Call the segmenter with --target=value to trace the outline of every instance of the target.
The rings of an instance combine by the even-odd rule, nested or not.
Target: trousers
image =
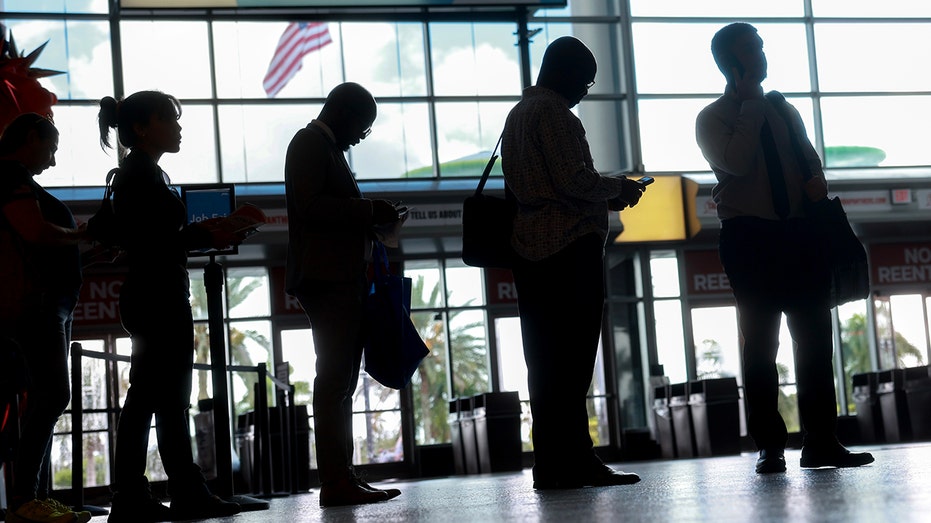
[[[359,378],[363,349],[363,309],[368,286],[362,275],[359,280],[350,282],[317,282],[312,288],[294,293],[311,323],[316,360],[313,399],[313,410],[318,469],[321,483],[326,486],[352,477],[353,434],[352,427],[352,399]]]
[[[803,444],[826,442],[834,439],[837,412],[832,361],[833,353],[832,323],[828,300],[829,284],[826,266],[813,254],[818,251],[804,219],[775,221],[744,217],[723,220],[719,242],[720,257],[737,301],[738,323],[743,340],[742,347],[744,382],[748,414],[748,432],[759,449],[783,449],[787,439],[786,425],[778,410],[780,378],[776,364],[781,318],[784,313],[793,340],[799,414],[803,435]]]
[[[24,414],[22,431],[13,465],[14,474],[13,497],[29,500],[37,497],[37,492],[48,494],[48,478],[47,473],[49,450],[55,425],[70,401],[71,391],[68,363],[72,317],[77,297],[59,297],[45,294],[34,308],[26,312],[17,327],[13,337],[22,350],[27,368],[26,410]]]
[[[188,412],[192,390],[194,351],[194,328],[191,307],[186,291],[169,292],[173,286],[140,278],[135,281],[128,279],[121,288],[120,297],[121,320],[132,341],[132,349],[129,388],[119,416],[115,454],[116,491],[130,497],[148,488],[145,473],[151,422],[154,415],[159,454],[169,479],[168,488],[173,496],[198,495],[205,493],[204,478],[198,466],[194,463]]]
[[[601,331],[605,292],[603,258],[605,245],[599,235],[589,234],[575,241],[557,253],[540,261],[521,261],[512,270],[517,291],[523,349],[528,372],[528,386],[533,424],[532,435],[535,479],[578,474],[601,463],[595,454],[589,430],[587,396],[590,389]]]

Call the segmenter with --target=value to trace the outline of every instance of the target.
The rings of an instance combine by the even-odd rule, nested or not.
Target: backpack
[[[100,206],[94,215],[87,221],[87,232],[91,239],[105,248],[119,247],[120,233],[120,226],[113,208],[112,197],[112,181],[115,174],[119,172],[119,168],[114,168],[109,171],[106,178],[106,186],[104,195]]]

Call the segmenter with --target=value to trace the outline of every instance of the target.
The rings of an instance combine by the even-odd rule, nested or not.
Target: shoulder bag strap
[[[795,129],[793,116],[788,109],[788,104],[784,96],[779,91],[771,91],[765,94],[766,99],[770,102],[779,113],[783,120],[787,128],[794,154],[804,181],[810,180],[813,176],[806,157],[804,153],[798,136]]]
[[[494,150],[485,167],[478,185],[474,194],[477,196],[481,194],[489,176],[490,172],[499,156],[496,154],[501,143],[503,136],[503,131],[496,145]]]
[[[106,184],[105,188],[104,199],[107,200],[112,196],[112,181],[115,175],[119,172],[119,168],[113,168],[107,173],[106,180]]]

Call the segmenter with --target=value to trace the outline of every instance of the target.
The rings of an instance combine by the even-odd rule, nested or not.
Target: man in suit
[[[285,176],[289,231],[286,283],[286,291],[297,298],[311,323],[317,360],[313,403],[318,469],[321,483],[320,506],[353,505],[383,501],[401,495],[398,489],[381,490],[371,487],[355,475],[352,466],[352,398],[358,379],[363,349],[363,307],[368,291],[367,270],[372,251],[373,227],[399,221],[399,212],[391,202],[363,197],[344,155],[347,150],[368,136],[377,113],[376,102],[366,89],[355,83],[347,82],[335,87],[329,94],[317,118],[295,134],[287,150]]]
[[[809,232],[804,203],[822,200],[828,193],[820,159],[805,135],[805,127],[796,109],[784,101],[786,120],[776,106],[765,96],[761,84],[768,71],[762,40],[753,26],[738,21],[723,28],[714,35],[711,47],[714,60],[728,81],[723,95],[700,112],[696,125],[697,142],[719,181],[712,191],[721,225],[719,247],[721,260],[735,296],[742,339],[743,369],[748,415],[748,431],[760,451],[756,473],[780,473],[786,470],[784,454],[788,430],[777,408],[779,387],[776,359],[781,318],[784,312],[795,346],[799,413],[804,433],[800,467],[857,467],[874,461],[869,453],[850,453],[835,437],[837,412],[832,361],[833,345],[827,269],[814,254],[818,250],[817,241]],[[794,134],[799,138],[801,153],[796,157],[790,137]],[[807,182],[803,179],[801,161],[808,165],[813,176]]]

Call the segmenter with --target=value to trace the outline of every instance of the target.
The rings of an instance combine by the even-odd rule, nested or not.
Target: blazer
[[[372,201],[363,197],[342,151],[337,147],[330,131],[323,123],[315,120],[296,133],[288,147],[285,164],[285,180],[289,237],[285,289],[290,294],[312,291],[315,282],[356,282],[365,277],[372,247]]]

